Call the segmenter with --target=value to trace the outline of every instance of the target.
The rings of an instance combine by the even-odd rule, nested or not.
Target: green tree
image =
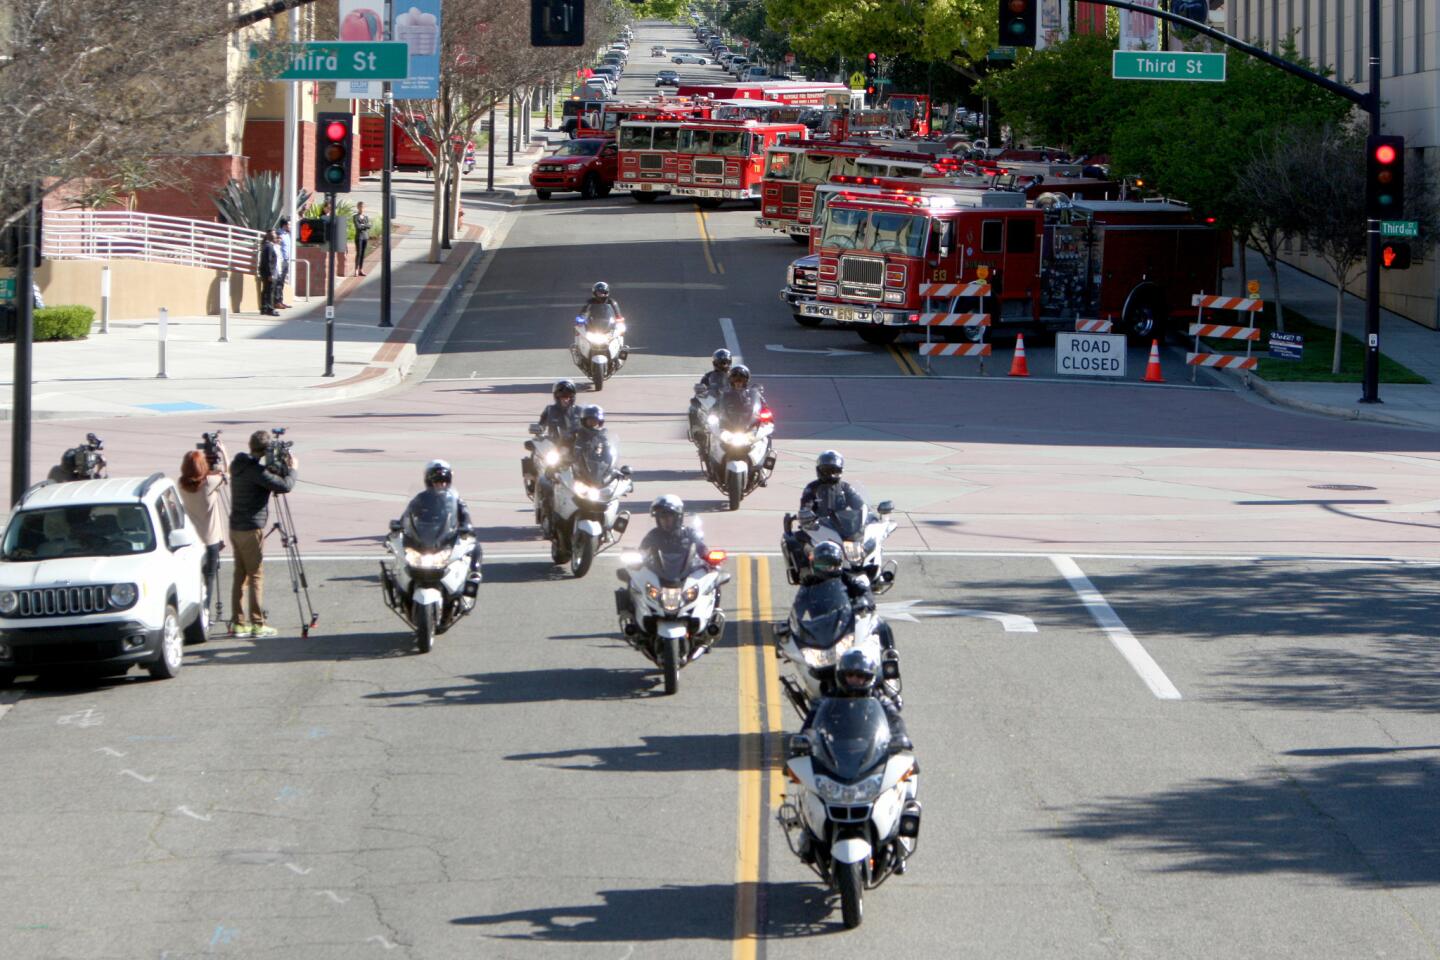
[[[1118,128],[1127,123],[1135,108],[1135,86],[1111,80],[1111,55],[1116,43],[1107,37],[1085,35],[1025,57],[1012,68],[988,75],[977,90],[991,97],[1000,112],[1020,137],[1028,141],[1063,147],[1080,154],[1108,153]]]
[[[855,3],[836,3],[832,0],[765,0],[766,17],[772,31],[787,34],[794,50],[826,63],[839,56],[856,62],[871,50],[885,57],[905,56],[933,60],[976,77],[972,65],[982,59],[995,42],[996,20],[993,0],[930,0],[924,4],[906,0],[867,0]]]

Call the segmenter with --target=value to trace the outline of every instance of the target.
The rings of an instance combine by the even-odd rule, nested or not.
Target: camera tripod
[[[281,545],[285,552],[292,589],[295,594],[301,623],[301,637],[308,637],[310,631],[318,622],[318,615],[313,606],[308,590],[308,583],[298,545],[298,539],[287,496],[277,493],[273,498],[276,520],[269,533],[279,532]]]

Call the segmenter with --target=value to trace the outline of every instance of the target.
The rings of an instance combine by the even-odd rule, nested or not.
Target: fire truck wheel
[[[898,328],[886,326],[874,325],[859,328],[857,332],[862,340],[869,344],[880,346],[890,345],[897,340],[900,332]]]
[[[537,189],[535,192],[537,198],[541,200],[549,200],[553,192],[551,190]]]
[[[802,326],[811,328],[820,326],[823,322],[823,318],[819,317],[806,316],[796,312],[793,316],[796,323]]]
[[[644,204],[652,203],[659,199],[659,195],[655,193],[634,191],[630,194],[636,202]]]
[[[1143,344],[1153,338],[1164,338],[1165,334],[1161,311],[1154,299],[1137,295],[1124,316],[1124,329],[1132,341]]]
[[[581,197],[587,200],[594,199],[600,196],[598,179],[594,174],[586,175],[581,188]]]
[[[795,243],[801,245],[808,245],[810,239],[808,234],[790,234],[790,239]]]

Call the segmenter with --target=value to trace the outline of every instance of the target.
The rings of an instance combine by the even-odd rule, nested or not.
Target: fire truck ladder
[[[1186,362],[1192,369],[1192,384],[1196,380],[1197,368],[1203,366],[1223,369],[1254,370],[1258,363],[1258,358],[1252,355],[1253,344],[1260,339],[1261,331],[1255,324],[1256,315],[1263,309],[1264,301],[1259,299],[1207,295],[1203,293],[1192,295],[1192,306],[1197,307],[1197,320],[1189,326],[1189,334],[1195,337],[1194,351],[1186,353]],[[1245,355],[1201,351],[1201,337],[1240,340],[1245,341]],[[1248,315],[1248,326],[1206,323],[1204,314],[1206,309],[1237,311]]]

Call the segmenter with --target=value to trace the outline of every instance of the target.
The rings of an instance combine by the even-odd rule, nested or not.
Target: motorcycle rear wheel
[[[679,637],[668,637],[662,639],[661,656],[661,663],[664,679],[664,691],[666,695],[673,695],[678,691],[679,651]]]
[[[838,863],[834,864],[836,884],[841,900],[843,925],[848,929],[853,929],[861,925],[863,918],[863,863],[857,862],[848,864]]]
[[[417,645],[420,653],[427,653],[432,650],[436,633],[435,608],[427,603],[415,606],[415,624]]]

